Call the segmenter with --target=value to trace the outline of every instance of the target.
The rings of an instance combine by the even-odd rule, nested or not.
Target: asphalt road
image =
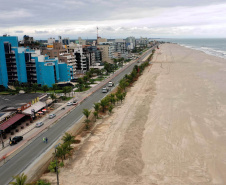
[[[34,140],[22,150],[6,163],[0,167],[0,185],[4,185],[9,183],[12,179],[13,181],[12,176],[19,174],[27,168],[31,163],[51,146],[63,133],[80,119],[83,115],[82,111],[84,110],[82,109],[90,109],[94,106],[92,105],[97,102],[103,98],[106,94],[101,92],[101,89],[100,89],[94,93],[90,96],[66,116],[51,127],[45,132],[43,133]],[[135,65],[137,65],[137,62],[130,66],[114,78],[114,79],[111,80],[116,84],[125,76],[123,75],[130,73]],[[48,144],[43,143],[42,140],[43,137],[48,137]],[[141,62],[143,58],[150,53],[148,53],[139,59]]]

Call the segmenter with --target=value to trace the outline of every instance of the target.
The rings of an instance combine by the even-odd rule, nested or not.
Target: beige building
[[[45,54],[49,56],[50,58],[54,58],[58,57],[59,59],[60,54],[67,53],[67,49],[64,49],[61,43],[53,43],[53,48],[50,48],[42,50],[42,55],[46,55]]]
[[[99,45],[96,47],[98,47],[102,54],[102,62],[114,63],[113,62],[112,58],[113,59],[114,46],[110,45]]]
[[[76,62],[75,55],[72,53],[61,53],[59,57],[59,62],[67,63],[69,65],[73,67],[73,76],[75,79],[76,75]]]
[[[98,37],[97,40],[97,44],[99,44],[101,42],[107,42],[107,39],[105,38]]]

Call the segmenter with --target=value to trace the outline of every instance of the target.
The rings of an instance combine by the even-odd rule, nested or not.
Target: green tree
[[[94,103],[94,107],[95,111],[97,111],[98,112],[100,108],[100,103]]]
[[[70,143],[71,144],[75,142],[75,136],[74,136],[71,134],[66,132],[62,139],[64,143]]]
[[[84,86],[84,80],[82,78],[78,78],[78,84],[75,86],[80,90],[78,91],[82,91]]]
[[[56,95],[52,93],[51,92],[50,96],[53,101],[56,100]]]
[[[57,162],[58,161],[55,160],[51,161],[49,167],[48,165],[48,170],[51,172],[55,172],[56,173]],[[59,168],[58,171],[59,173]],[[54,155],[55,155],[55,154],[54,153]]]
[[[108,105],[108,100],[106,99],[102,99],[100,103],[100,105],[102,108],[102,112],[105,112],[105,110]]]
[[[52,88],[54,92],[55,94],[55,92],[58,88],[58,85],[57,84],[53,84],[52,87]]]
[[[87,120],[89,116],[90,114],[92,112],[87,109],[83,109],[83,113],[85,116]]]
[[[49,89],[47,85],[43,85],[42,88],[42,90],[46,93]]]
[[[13,178],[15,182],[11,182],[8,184],[17,185],[25,185],[26,179],[27,181],[27,177],[23,172],[21,175],[13,176]]]
[[[122,79],[121,81],[120,79],[119,86],[120,87],[125,91],[127,86],[129,85],[129,84],[126,79]]]
[[[15,90],[16,88],[16,93],[20,93],[19,92],[21,89],[21,87],[16,86]]]
[[[104,65],[104,69],[106,70],[107,74],[108,75],[111,71],[111,67],[110,63],[105,62]]]
[[[89,124],[90,120],[88,119],[91,113],[92,112],[87,109],[83,109],[83,114],[85,115],[86,119],[85,121],[86,125],[86,129],[89,129]]]
[[[63,92],[65,95],[66,97],[66,94],[71,92],[72,91],[72,87],[68,86],[66,86],[62,88]]]
[[[44,180],[38,180],[35,185],[50,185],[52,184],[47,182]]]
[[[27,86],[25,87],[24,88],[25,93],[30,93],[32,89],[30,88],[32,87]]]
[[[113,105],[110,105],[108,108],[109,113],[111,114],[113,109]]]
[[[66,157],[67,152],[62,146],[63,145],[58,146],[56,149],[56,153],[53,153],[53,156],[54,154],[57,158],[61,158],[62,162],[63,162],[63,161]]]
[[[110,94],[110,100],[111,104],[115,104],[115,100],[116,102],[115,98],[115,94],[111,93],[113,94]]]
[[[98,118],[98,112],[96,111],[94,111],[93,114],[95,118],[95,122]]]
[[[32,90],[36,93],[38,89],[38,85],[39,84],[35,83],[33,84],[32,85]]]

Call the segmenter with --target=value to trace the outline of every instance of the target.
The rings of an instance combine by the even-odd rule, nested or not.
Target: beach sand
[[[148,67],[140,78],[128,92],[124,103],[118,105],[113,111],[114,113],[98,125],[94,133],[84,144],[69,165],[60,171],[60,185],[67,185],[72,184],[79,185],[128,185],[138,184],[147,185],[151,184],[172,185],[181,185],[185,184],[198,185],[220,185],[226,184],[226,90],[225,81],[226,83],[226,60],[205,54],[205,53],[187,48],[174,44],[163,44],[155,53],[152,66]],[[43,178],[55,180],[55,175],[45,174]]]

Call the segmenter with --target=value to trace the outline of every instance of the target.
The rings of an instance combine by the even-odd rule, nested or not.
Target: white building
[[[54,42],[55,44],[55,38],[50,37],[49,39],[48,37],[48,45],[53,45]]]

